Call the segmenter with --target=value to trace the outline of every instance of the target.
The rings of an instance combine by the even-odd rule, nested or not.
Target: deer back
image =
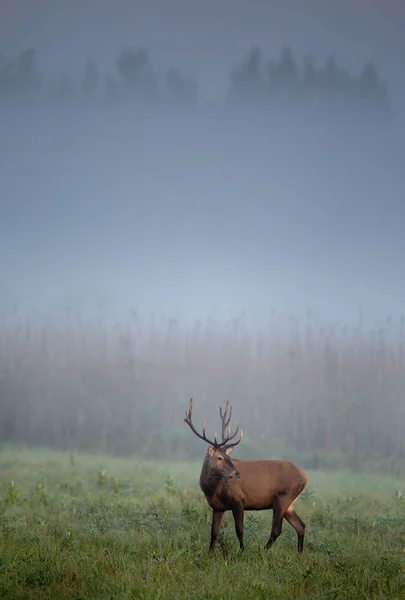
[[[276,497],[285,497],[286,504],[292,503],[305,487],[308,481],[308,477],[304,471],[289,461],[277,460],[257,460],[251,461],[234,459],[233,463],[240,473],[240,486],[244,496],[245,509],[255,509],[259,510],[264,509],[271,508],[272,504],[272,500]]]

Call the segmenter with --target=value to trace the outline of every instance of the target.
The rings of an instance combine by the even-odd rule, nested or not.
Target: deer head
[[[217,441],[217,434],[215,433],[213,441],[206,437],[206,424],[204,419],[201,435],[196,429],[192,422],[192,404],[193,400],[191,399],[189,405],[189,409],[184,420],[189,426],[195,435],[209,444],[205,460],[206,466],[210,471],[214,475],[227,478],[239,478],[240,474],[230,459],[229,456],[235,446],[241,442],[243,438],[243,432],[241,428],[238,440],[232,442],[238,434],[239,430],[239,424],[232,436],[229,425],[232,413],[232,408],[227,420],[228,407],[228,401],[226,404],[224,413],[220,407],[220,414],[222,422],[221,427],[221,441]],[[228,426],[228,432],[225,431]]]

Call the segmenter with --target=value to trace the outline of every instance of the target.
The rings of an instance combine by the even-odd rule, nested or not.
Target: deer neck
[[[203,464],[200,476],[200,486],[204,494],[208,498],[214,495],[214,493],[218,491],[218,487],[224,485],[225,481],[224,477],[219,473],[209,468],[207,459]]]

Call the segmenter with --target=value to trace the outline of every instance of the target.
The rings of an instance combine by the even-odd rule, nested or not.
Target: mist
[[[343,121],[319,122],[295,109],[293,121],[283,107],[274,114],[253,115],[244,107],[230,116],[200,111],[159,109],[157,114],[143,108],[123,106],[81,109],[75,101],[72,107],[38,107],[34,117],[17,113],[3,124],[2,213],[3,299],[48,309],[60,303],[81,304],[104,299],[112,311],[133,308],[200,317],[209,310],[250,312],[265,318],[274,307],[286,313],[312,309],[330,319],[354,319],[362,305],[372,322],[401,311],[405,285],[399,276],[404,244],[402,233],[403,141],[393,125],[387,131],[377,122],[371,128]]]
[[[44,2],[34,9],[21,2],[6,7],[8,16],[3,24],[4,53],[11,50],[14,56],[28,47],[36,48],[33,70],[41,71],[41,98],[23,108],[9,98],[2,111],[2,212],[3,300],[48,310],[62,304],[88,305],[101,300],[118,316],[133,308],[189,318],[220,310],[221,315],[243,311],[265,318],[273,308],[288,314],[313,310],[331,320],[356,320],[360,306],[372,323],[403,310],[404,288],[398,275],[404,244],[401,230],[404,153],[403,119],[398,110],[399,53],[395,25],[404,14],[395,2],[382,14],[368,5],[373,37],[364,30],[361,15],[353,13],[343,32],[344,7],[320,11],[316,4],[276,3],[234,4],[228,33],[219,35],[219,24],[228,14],[226,1],[214,6],[198,7],[176,1],[169,12],[161,3],[101,3],[95,12],[92,2],[64,7]],[[328,114],[318,115],[316,91],[289,107],[280,82],[277,101],[250,89],[251,100],[233,110],[239,99],[227,102],[235,65],[242,65],[253,46],[261,48],[260,78],[265,79],[284,46],[290,47],[301,77],[310,76],[304,60],[311,54],[318,69],[334,52],[344,88],[351,85],[346,71],[358,77],[363,64],[377,56],[385,68],[380,76],[390,93],[391,123],[382,125],[381,111],[372,111],[373,99],[365,95],[357,111],[341,109],[345,102],[338,83],[326,79]],[[147,52],[146,65],[138,67],[138,99],[134,90],[108,103],[101,98],[117,84],[117,57],[134,40],[133,48]],[[165,82],[170,95],[153,110],[144,94],[164,95]],[[164,81],[173,66],[180,80]],[[248,77],[256,77],[253,62]]]
[[[119,385],[125,387],[114,427],[128,424],[128,406],[143,407],[139,422],[164,426],[144,409],[148,398],[164,411],[166,422],[177,421],[168,411],[199,390],[202,406],[208,409],[231,394],[243,403],[250,397],[261,398],[251,428],[259,435],[262,415],[275,415],[273,434],[292,437],[300,449],[322,448],[319,431],[303,425],[306,433],[289,424],[283,412],[273,409],[278,392],[303,420],[304,406],[319,416],[318,428],[331,427],[330,396],[352,399],[356,415],[358,388],[377,410],[380,395],[351,371],[351,351],[374,361],[376,347],[384,382],[395,371],[395,386],[389,391],[392,410],[381,434],[379,411],[370,420],[381,441],[400,412],[400,391],[404,375],[402,349],[405,284],[400,275],[405,254],[404,221],[405,146],[403,100],[403,41],[396,27],[405,20],[403,5],[367,3],[368,17],[339,5],[321,10],[317,2],[220,3],[160,3],[128,2],[59,4],[2,3],[0,61],[0,249],[2,348],[3,369],[13,371],[3,388],[3,408],[21,397],[39,418],[19,427],[10,412],[15,434],[5,438],[25,441],[93,447],[100,430],[104,449],[110,449],[109,413]],[[15,382],[19,369],[29,381],[34,362],[38,369],[35,392]],[[105,400],[107,413],[79,436],[80,427],[94,418],[99,395]],[[282,380],[306,382],[315,373],[301,400]],[[319,362],[336,360],[339,365],[326,382]],[[388,454],[405,452],[399,429]],[[395,366],[387,363],[386,342],[395,355]],[[47,433],[58,422],[65,434]],[[240,413],[249,422],[251,416],[246,405]],[[118,452],[135,450],[129,441]],[[278,358],[265,353],[278,346]],[[81,356],[80,368],[72,356]]]

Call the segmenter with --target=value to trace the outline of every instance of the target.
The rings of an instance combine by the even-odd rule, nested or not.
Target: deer
[[[270,536],[265,546],[266,549],[270,548],[282,533],[283,518],[296,530],[298,538],[298,552],[302,553],[304,545],[305,523],[298,515],[295,509],[295,501],[308,483],[308,477],[303,470],[291,462],[284,460],[231,460],[229,456],[232,451],[243,439],[243,430],[237,425],[235,432],[231,435],[230,421],[232,414],[232,406],[228,415],[228,400],[223,411],[220,407],[221,427],[221,441],[218,441],[216,432],[213,441],[206,437],[206,421],[203,422],[202,434],[198,432],[192,421],[193,400],[192,397],[184,420],[196,436],[209,444],[202,466],[199,482],[200,487],[212,511],[211,537],[209,551],[213,551],[226,511],[232,511],[235,525],[235,530],[242,553],[245,549],[244,540],[244,511],[258,511],[272,509],[273,513]]]

